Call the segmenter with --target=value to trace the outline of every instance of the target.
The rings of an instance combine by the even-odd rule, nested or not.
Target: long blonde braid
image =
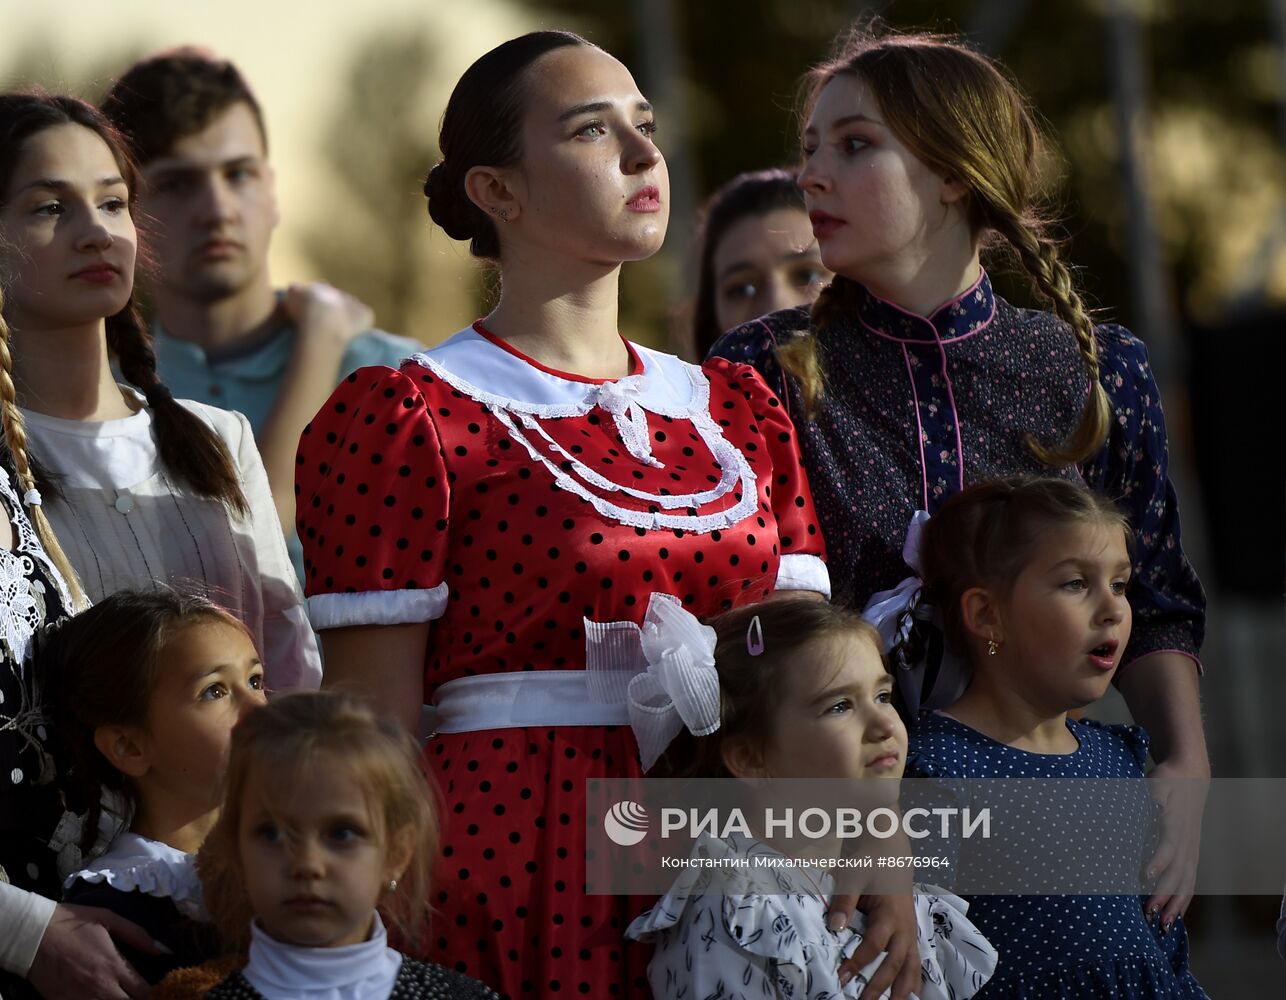
[[[16,389],[11,375],[12,359],[9,343],[10,329],[0,313],[0,431],[11,456],[18,481],[20,499],[36,487],[27,449],[27,438],[24,422],[16,401]],[[62,576],[71,595],[73,607],[69,611],[81,610],[89,604],[76,572],[65,554],[41,505],[32,505],[27,508],[28,516],[46,553]],[[0,290],[0,309],[3,309],[3,292]]]
[[[993,232],[1012,248],[1025,272],[1073,333],[1091,385],[1078,425],[1064,441],[1047,445],[1026,434],[1026,446],[1044,464],[1057,468],[1089,459],[1107,437],[1111,408],[1099,378],[1099,357],[1094,325],[1076,289],[1071,272],[1059,257],[1056,243],[1046,235],[1048,222],[1036,204],[1044,137],[1024,95],[999,67],[955,37],[925,34],[897,35],[883,32],[879,23],[843,35],[837,57],[813,70],[805,79],[805,114],[831,79],[840,74],[857,76],[874,95],[890,129],[915,157],[941,177],[959,181],[967,191],[965,206],[971,231],[980,239]],[[836,297],[816,305],[832,311],[844,300]],[[824,317],[815,311],[813,329]]]
[[[1025,438],[1028,448],[1045,465],[1056,468],[1085,461],[1097,451],[1107,436],[1111,415],[1110,403],[1100,380],[1100,363],[1094,325],[1075,286],[1071,272],[1060,258],[1056,242],[1026,225],[1015,216],[993,215],[989,220],[990,227],[1010,244],[1036,289],[1053,307],[1057,316],[1071,327],[1091,386],[1078,425],[1065,440],[1051,445],[1042,443],[1029,433]]]

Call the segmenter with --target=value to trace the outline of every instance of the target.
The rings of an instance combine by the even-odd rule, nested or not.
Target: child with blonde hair
[[[418,750],[413,737],[363,703],[333,692],[285,695],[247,718],[234,732],[222,813],[202,853],[200,865],[208,906],[227,944],[247,951],[246,958],[173,973],[153,993],[154,1000],[203,997],[209,1000],[280,1000],[446,996],[467,1000],[496,1000],[493,990],[452,970],[410,959],[388,946],[385,919],[410,941],[422,930],[427,912],[428,875],[438,842],[438,826],[429,786],[418,765]]]

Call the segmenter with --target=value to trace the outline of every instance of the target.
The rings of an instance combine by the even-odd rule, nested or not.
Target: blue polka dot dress
[[[1189,969],[1186,931],[1180,918],[1167,935],[1146,921],[1143,906],[1146,897],[1093,895],[1035,896],[967,895],[970,919],[1000,953],[995,976],[977,996],[978,1000],[1049,1000],[1061,998],[1207,998]],[[927,712],[912,732],[906,772],[908,777],[961,778],[1063,778],[1100,779],[1143,778],[1148,739],[1142,728],[1071,720],[1066,723],[1080,745],[1076,752],[1064,755],[1038,754],[1006,746],[947,716]]]

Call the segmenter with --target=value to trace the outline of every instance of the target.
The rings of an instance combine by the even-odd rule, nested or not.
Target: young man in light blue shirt
[[[294,529],[294,458],[301,431],[341,379],[360,366],[379,364],[394,366],[422,347],[418,342],[371,328],[372,311],[351,296],[322,283],[275,289],[268,270],[268,249],[279,215],[261,107],[234,65],[203,49],[185,48],[161,53],[135,64],[115,83],[102,108],[129,140],[145,179],[137,207],[148,221],[150,254],[157,263],[147,282],[153,308],[153,332],[160,376],[177,396],[243,412],[254,430],[293,561],[302,579],[302,554]]]

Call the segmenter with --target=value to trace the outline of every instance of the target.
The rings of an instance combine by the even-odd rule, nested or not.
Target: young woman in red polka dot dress
[[[830,593],[822,546],[790,419],[751,367],[716,360],[702,368],[623,341],[616,330],[619,265],[655,253],[666,233],[668,184],[664,160],[652,140],[652,111],[623,65],[573,34],[542,32],[507,42],[476,62],[457,85],[443,119],[440,162],[424,185],[434,221],[500,267],[504,294],[489,317],[394,371],[368,368],[348,377],[304,433],[298,467],[298,508],[312,618],[324,637],[327,683],[363,691],[414,728],[422,700],[438,705],[437,731],[425,756],[445,796],[446,844],[436,877],[430,958],[486,981],[508,996],[646,996],[646,953],[624,941],[623,930],[646,902],[584,894],[584,782],[595,776],[638,777],[639,762],[622,695],[631,664],[616,640],[630,630],[603,623],[641,621],[652,591],[669,592],[700,617],[784,590]]]

